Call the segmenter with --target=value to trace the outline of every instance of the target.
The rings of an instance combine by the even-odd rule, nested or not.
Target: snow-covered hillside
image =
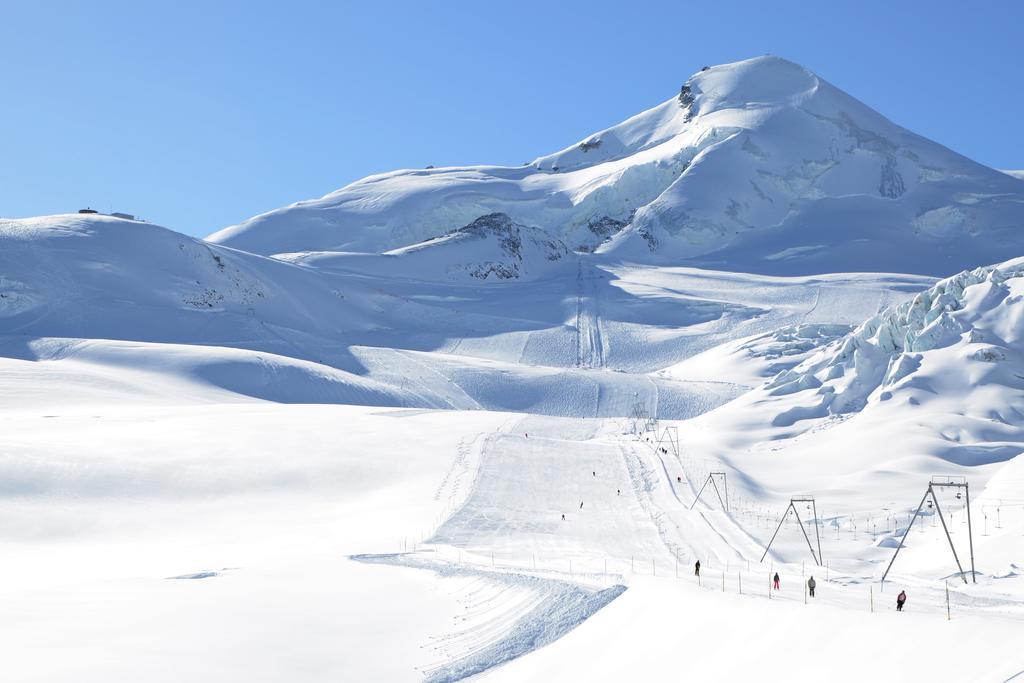
[[[783,344],[769,342],[773,334],[744,343],[745,356],[734,351],[722,356],[755,372],[771,362],[785,366],[769,381],[726,406],[693,422],[695,438],[708,439],[697,434],[714,434],[715,449],[732,450],[735,466],[751,477],[760,470],[764,486],[795,485],[788,464],[805,463],[808,483],[815,479],[814,470],[844,473],[838,478],[820,479],[814,488],[831,492],[832,498],[852,497],[881,506],[892,492],[881,481],[926,480],[926,474],[965,474],[975,486],[997,475],[1024,450],[1024,262],[1018,259],[998,265],[962,272],[869,319],[845,335],[818,338],[817,344],[809,344],[813,335],[786,333]],[[1003,490],[998,497],[1022,498],[1023,488],[1011,494]],[[776,475],[769,474],[765,467],[782,467]],[[673,371],[687,375],[685,362]]]
[[[532,279],[550,272],[568,261],[569,251],[565,244],[541,229],[517,224],[506,215],[501,213],[482,216],[468,225],[420,243],[392,250],[379,255],[339,252],[306,252],[276,255],[279,259],[324,270],[361,272],[379,276],[389,275],[408,279],[466,281],[479,280],[492,281]]]
[[[623,417],[642,396],[665,418],[691,417],[736,396],[747,384],[720,377],[645,376],[717,344],[783,325],[817,320],[821,314],[850,325],[930,283],[927,279],[902,276],[863,275],[763,280],[749,275],[716,275],[711,282],[699,271],[602,266],[567,252],[561,244],[534,230],[495,216],[420,246],[380,255],[298,254],[274,260],[202,242],[154,225],[99,216],[66,215],[0,222],[0,330],[8,338],[3,355],[16,360],[74,362],[136,370],[154,378],[187,378],[247,396],[271,400],[468,409],[513,410],[546,414]]]
[[[1024,231],[1024,181],[965,159],[894,125],[800,66],[766,57],[702,70],[662,105],[520,168],[476,167],[402,171],[368,178],[323,198],[266,214],[203,241],[151,224],[88,213],[0,220],[0,612],[0,681],[46,682],[579,680],[1010,681],[1024,671]],[[969,481],[971,504],[943,488],[911,528],[908,523],[932,477]],[[899,589],[911,594],[904,613],[892,604]],[[883,585],[880,579],[899,544],[902,552]]]
[[[846,271],[886,271],[943,275],[993,262],[1024,249],[1024,185],[1004,173],[985,167],[896,125],[806,69],[774,56],[704,69],[687,80],[677,96],[618,125],[585,137],[578,143],[519,168],[484,166],[399,171],[369,177],[321,198],[279,209],[213,234],[209,240],[266,255],[303,251],[384,252],[421,242],[498,211],[515,221],[548,231],[576,250],[595,250],[639,262],[667,262],[780,274],[801,274]]]
[[[806,414],[804,418],[859,412],[870,402],[897,401],[919,406],[922,399],[912,390],[930,387],[933,392],[969,401],[969,391],[993,392],[997,384],[1016,391],[1024,388],[1024,356],[1020,353],[1024,336],[1024,258],[1002,264],[963,272],[917,295],[913,299],[873,317],[840,341],[795,368],[778,374],[764,389],[769,395],[778,396],[810,390],[821,398],[819,414]],[[1024,421],[1024,403],[1018,406],[1012,395],[998,395],[985,416],[1005,424]],[[938,378],[929,376],[929,367],[944,375],[941,388]],[[958,374],[960,379],[951,383],[950,373]]]

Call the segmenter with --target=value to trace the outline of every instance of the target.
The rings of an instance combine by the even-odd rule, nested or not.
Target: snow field
[[[908,671],[874,634],[896,642],[906,627],[886,622],[897,587],[907,587],[914,630],[931,634],[945,623],[945,582],[950,579],[952,622],[920,651],[936,659],[958,651],[970,661],[933,672],[939,681],[966,674],[988,681],[1024,670],[1014,651],[1022,616],[1020,453],[1019,275],[998,281],[979,271],[939,285],[924,277],[862,274],[780,278],[578,259],[574,272],[497,287],[326,271],[190,242],[157,228],[138,257],[154,258],[160,285],[146,290],[145,264],[119,265],[119,235],[103,221],[60,218],[18,225],[19,257],[5,260],[4,292],[18,292],[0,347],[0,503],[0,608],[13,617],[0,635],[18,655],[0,661],[0,678],[15,680],[151,680],[213,677],[252,680],[449,680],[476,674],[500,676],[538,660],[546,678],[573,666],[584,681],[638,671],[654,680],[713,673],[699,657],[635,660],[648,646],[621,647],[605,628],[667,647],[679,621],[731,619],[736,636],[757,644],[723,665],[728,678],[771,678],[829,666],[836,679],[863,677],[875,660],[882,678]],[[958,585],[949,551],[930,515],[915,526],[884,590],[876,583],[930,475],[963,474],[971,479],[979,584]],[[826,568],[811,568],[803,534],[792,521],[784,524],[764,564],[757,562],[790,495],[815,494]],[[638,408],[679,430],[681,451],[661,452],[628,418]],[[228,288],[205,311],[184,300],[193,283],[175,280],[179,257],[191,264],[187,273]],[[746,657],[787,650],[791,632],[822,654],[753,665]],[[58,296],[30,276],[42,264],[57,282],[84,268],[91,276]],[[711,471],[727,472],[730,512],[709,491],[693,499]],[[943,497],[961,559],[965,558],[962,507]],[[292,294],[245,310],[256,282]],[[840,644],[881,652],[839,670]],[[697,636],[698,651],[724,659],[727,639]],[[947,633],[961,633],[965,622],[984,639],[965,638],[974,651],[953,650]],[[803,606],[802,584],[813,570],[820,586],[814,605]],[[778,569],[784,586],[768,603],[767,576]],[[586,651],[600,651],[608,664],[592,672]],[[691,563],[698,557],[704,572],[696,586]],[[806,618],[809,609],[823,613],[824,626]],[[31,244],[28,232],[58,245]],[[895,314],[878,308],[907,301]],[[111,657],[111,642],[130,654]]]

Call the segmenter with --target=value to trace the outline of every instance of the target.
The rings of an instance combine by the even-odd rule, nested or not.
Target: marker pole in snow
[[[873,612],[873,586],[869,586],[869,606],[870,612],[874,613]]]
[[[723,571],[722,576],[722,592],[724,593],[726,589],[726,582],[725,578],[727,572]]]
[[[949,598],[948,579],[945,583],[945,595],[946,599],[947,617],[947,621],[951,620]]]
[[[768,575],[768,597],[770,601],[772,598],[772,575],[770,572]]]

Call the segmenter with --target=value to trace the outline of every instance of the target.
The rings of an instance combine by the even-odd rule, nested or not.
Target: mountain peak
[[[303,251],[384,252],[415,244],[489,214],[504,214],[517,224],[536,226],[578,251],[596,251],[611,257],[783,274],[863,270],[942,275],[1000,260],[1013,251],[1024,252],[1024,234],[1018,229],[1024,209],[1024,185],[1010,176],[983,166],[902,128],[799,65],[777,56],[768,55],[699,70],[663,103],[521,167],[479,166],[400,171],[373,176],[323,197],[265,214],[211,236],[210,240],[263,254]]]

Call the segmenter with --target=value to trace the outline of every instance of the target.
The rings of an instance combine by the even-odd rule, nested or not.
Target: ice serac
[[[873,415],[877,425],[901,416],[910,421],[930,421],[931,435],[940,434],[944,443],[934,453],[960,464],[971,465],[1000,461],[1019,453],[1024,420],[1024,361],[1020,350],[1024,335],[1024,259],[1016,259],[1002,264],[961,272],[897,306],[882,311],[789,370],[784,370],[749,397],[749,402],[772,419],[773,426],[808,430],[820,419],[845,419]]]
[[[802,274],[861,270],[946,275],[1024,253],[1024,183],[1011,174],[988,168],[904,129],[802,67],[777,57],[767,56],[703,69],[685,81],[679,92],[662,104],[521,167],[473,166],[399,171],[371,176],[318,199],[284,207],[215,233],[209,240],[261,254],[334,251],[382,253],[417,244],[491,214],[504,213],[513,222],[546,231],[573,250],[605,252],[611,258],[650,263],[677,263],[776,274]]]

